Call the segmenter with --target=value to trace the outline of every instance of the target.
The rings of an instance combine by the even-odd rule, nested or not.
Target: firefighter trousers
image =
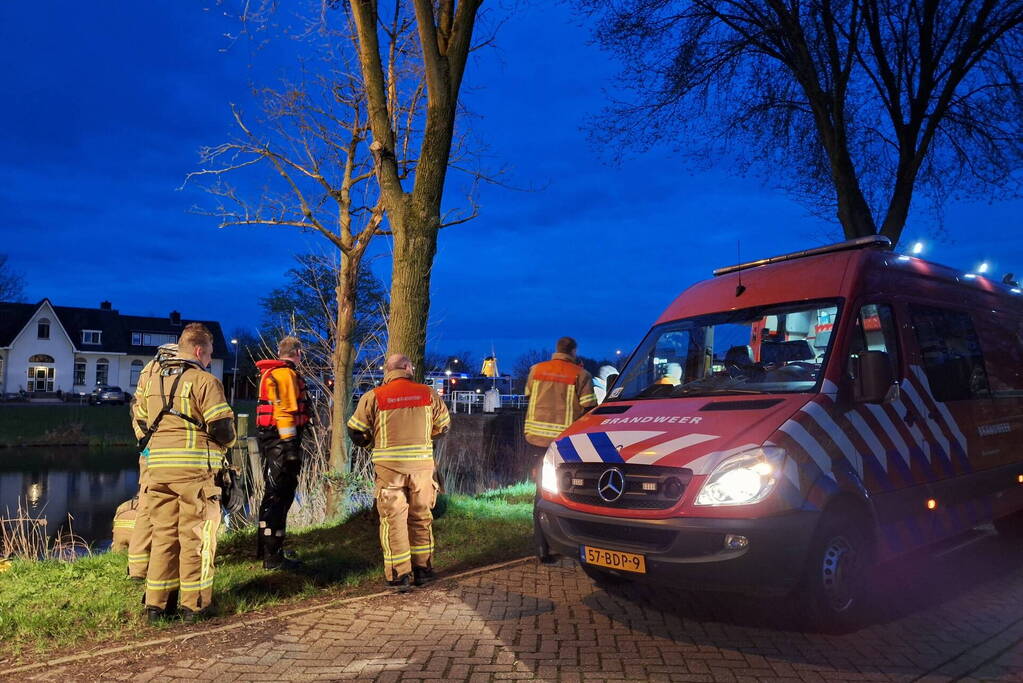
[[[139,461],[140,474],[139,481],[139,491],[135,523],[128,544],[128,573],[130,577],[143,579],[146,577],[152,539],[152,526],[149,513],[149,506],[147,490],[149,483],[149,474],[147,464],[147,452],[144,452]]]
[[[258,442],[263,468],[265,491],[259,510],[257,541],[257,558],[278,556],[282,554],[288,513],[294,500],[301,468],[301,447],[300,436],[292,438],[288,444],[276,437],[276,429],[259,434]]]
[[[427,568],[431,566],[434,543],[432,528],[432,509],[435,504],[438,490],[435,482],[433,468],[403,473],[379,465],[375,466],[376,502],[380,518],[380,538],[383,554],[385,577],[392,582],[411,572],[413,567]]]
[[[178,604],[195,612],[211,605],[217,533],[221,519],[220,502],[220,489],[214,483],[213,474],[205,474],[192,480],[170,483],[149,482],[148,488],[150,517],[153,529],[151,553],[147,574],[145,603],[149,607],[166,609],[172,593],[178,591]]]

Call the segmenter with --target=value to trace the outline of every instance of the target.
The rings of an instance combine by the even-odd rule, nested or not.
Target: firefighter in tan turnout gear
[[[215,483],[215,476],[224,464],[224,452],[235,442],[234,415],[226,400],[221,382],[206,370],[212,359],[213,336],[201,323],[191,323],[182,330],[177,357],[161,362],[159,372],[151,378],[142,398],[143,436],[140,445],[145,447],[149,481],[144,492],[152,525],[152,544],[147,572],[145,602],[149,621],[156,621],[171,614],[175,595],[185,621],[193,621],[204,617],[211,603],[216,539],[221,517],[219,488]]]
[[[147,499],[143,494],[149,482],[146,453],[143,448],[139,458],[139,493],[133,501],[130,508],[134,514],[127,544],[128,556],[128,574],[130,578],[144,581],[149,560],[152,537],[152,527],[149,514]],[[137,440],[141,440],[145,434],[148,421],[145,398],[150,380],[160,372],[160,361],[168,361],[178,354],[178,343],[169,343],[159,346],[154,358],[147,363],[140,373],[136,391],[131,401],[132,425]],[[115,519],[115,530],[119,522]]]
[[[591,374],[580,366],[576,357],[577,342],[570,337],[562,337],[557,341],[556,350],[551,359],[533,365],[530,369],[525,388],[529,400],[524,427],[526,441],[534,447],[535,455],[542,456],[551,442],[588,409],[597,404]]]
[[[387,359],[384,383],[363,395],[347,424],[353,443],[362,446],[371,446],[375,473],[375,495],[380,518],[380,538],[387,582],[399,592],[408,592],[413,584],[422,585],[433,579],[432,558],[434,546],[431,510],[436,501],[437,491],[434,476],[433,440],[450,429],[450,417],[447,408],[433,389],[412,380],[413,366],[407,357],[396,353]]]

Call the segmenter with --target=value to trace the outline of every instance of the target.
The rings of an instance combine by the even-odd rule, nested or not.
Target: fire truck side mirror
[[[850,374],[853,381],[853,398],[854,402],[877,403],[884,403],[897,398],[898,387],[896,383],[890,359],[887,352],[879,351],[863,351],[850,358]]]

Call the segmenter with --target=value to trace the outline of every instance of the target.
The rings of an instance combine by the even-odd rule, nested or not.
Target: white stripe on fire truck
[[[905,423],[904,416],[908,413],[909,409],[901,399],[888,404],[885,408],[892,411],[899,422],[903,426],[913,439],[913,443],[906,442],[912,447],[915,446],[924,456],[930,462],[930,456],[929,444],[924,439],[922,433],[916,424],[909,425]],[[909,457],[906,460],[908,466],[911,461],[911,452]]]
[[[719,438],[719,436],[703,434],[687,434],[687,435],[667,441],[635,455],[628,460],[629,463],[642,464],[653,464],[667,456],[680,450]]]
[[[862,458],[848,438],[829,413],[818,402],[810,401],[801,410],[809,415],[835,443],[846,459],[853,467],[858,476],[862,479],[863,475],[863,465]]]
[[[639,442],[662,435],[664,431],[617,431],[603,433],[615,447],[627,447]],[[590,438],[590,434],[578,434],[567,437],[577,453],[583,462],[602,462],[606,460],[600,456]]]
[[[907,396],[916,409],[934,440],[940,447],[941,452],[950,458],[951,454],[949,447],[949,442],[940,427],[931,416],[931,411],[925,404],[918,391],[912,381],[904,382],[901,393]]]
[[[925,374],[920,366],[912,365],[910,369],[917,379],[920,385],[932,400],[959,444],[964,454],[967,452],[967,442],[954,417],[952,416],[945,403],[937,401],[934,397]]]
[[[791,418],[783,424],[779,429],[794,439],[814,461],[822,472],[831,479],[835,480],[832,470],[831,461],[826,452],[812,435],[800,424]]]
[[[866,423],[861,415],[856,410],[851,410],[846,413],[846,418],[869,448],[882,469],[887,473],[887,459],[886,450],[874,432]]]
[[[587,434],[570,435],[568,438],[574,448],[576,453],[583,462],[602,462],[603,460],[597,452]]]

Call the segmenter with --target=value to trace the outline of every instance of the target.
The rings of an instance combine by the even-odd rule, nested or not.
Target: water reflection
[[[138,486],[137,453],[129,449],[109,449],[100,451],[66,448],[46,449],[0,449],[0,517],[15,517],[19,506],[32,517],[45,517],[47,534],[50,538],[72,531],[91,545],[102,546],[109,542],[114,511],[119,504],[134,495]]]

